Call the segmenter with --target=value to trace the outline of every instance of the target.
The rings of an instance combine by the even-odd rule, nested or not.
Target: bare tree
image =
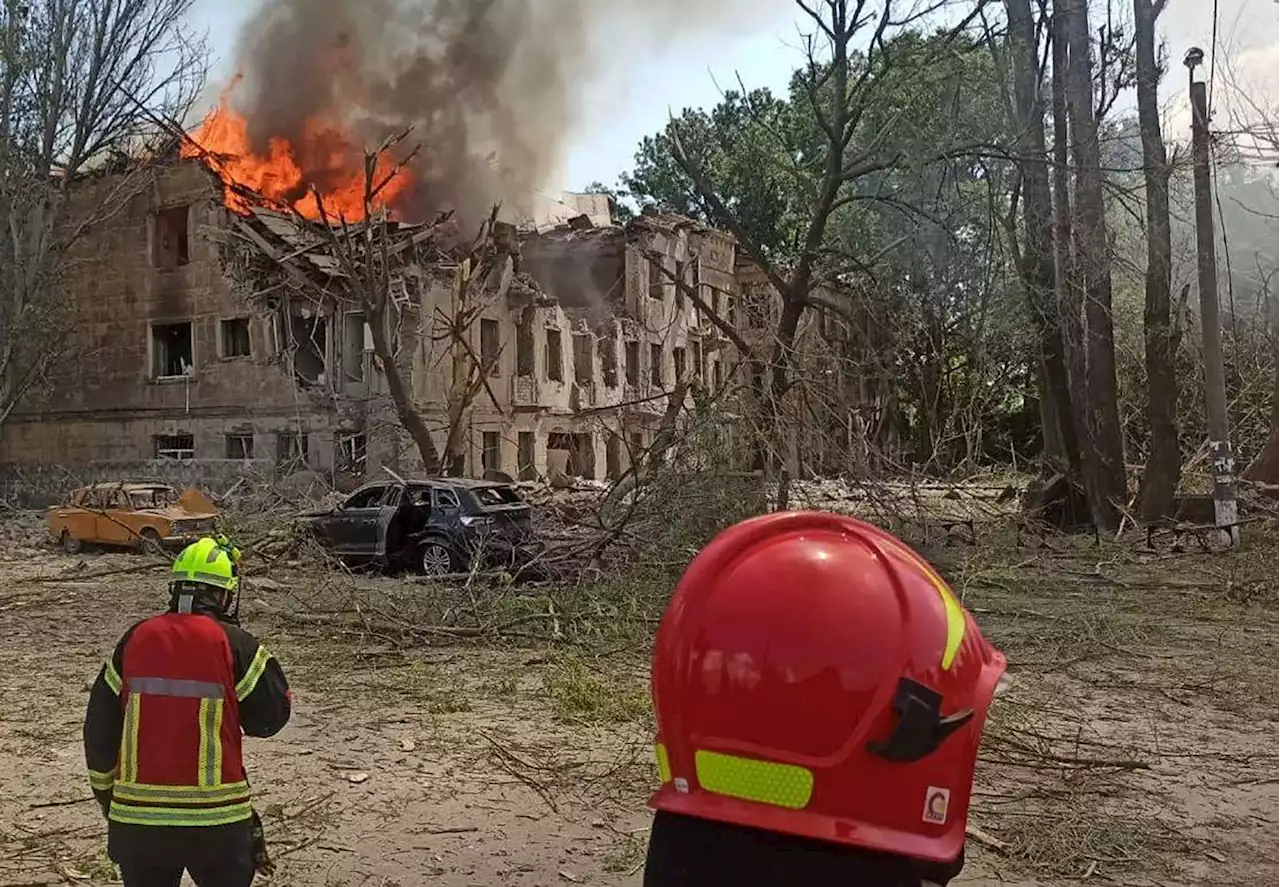
[[[511,281],[515,243],[514,229],[496,221],[496,207],[469,246],[457,252],[448,310],[439,307],[416,333],[434,343],[443,342],[448,368],[445,402],[445,445],[443,457],[432,439],[430,427],[414,397],[402,363],[394,326],[393,267],[406,261],[403,253],[427,241],[452,242],[450,215],[444,215],[422,230],[396,239],[389,234],[387,213],[379,198],[388,183],[409,165],[422,146],[418,146],[393,165],[385,163],[389,151],[410,134],[407,129],[365,154],[363,221],[352,224],[343,218],[331,219],[316,186],[311,186],[325,236],[344,273],[346,290],[360,306],[370,330],[373,350],[398,419],[413,440],[428,476],[461,472],[465,461],[467,414],[479,394],[484,391],[496,410],[502,408],[489,382],[490,372],[499,355],[478,353],[471,341],[472,332],[484,309],[504,298]]]
[[[1181,468],[1177,415],[1179,388],[1174,362],[1178,337],[1171,320],[1171,240],[1169,186],[1171,171],[1160,127],[1158,88],[1161,71],[1156,55],[1155,26],[1166,0],[1134,0],[1139,129],[1142,143],[1146,197],[1147,268],[1145,274],[1144,330],[1148,420],[1150,429],[1150,441],[1139,492],[1139,510],[1144,520],[1153,521],[1171,513]]]
[[[207,55],[203,41],[190,31],[186,18],[195,0],[36,0],[0,4],[0,275],[0,423],[65,353],[76,309],[62,284],[83,233],[105,222],[147,184],[146,164],[173,136],[166,122],[182,118],[204,83]],[[97,172],[125,174],[91,181]]]
[[[1035,29],[1029,0],[1006,0],[1009,28],[1009,47],[1016,106],[1015,123],[1018,136],[1018,166],[1020,173],[1025,243],[1017,262],[1040,342],[1040,361],[1044,388],[1041,395],[1050,408],[1044,413],[1046,442],[1057,440],[1062,450],[1057,454],[1073,474],[1079,471],[1081,455],[1076,430],[1063,329],[1057,296],[1057,275],[1055,270],[1053,221],[1048,158],[1044,129],[1045,111]]]
[[[1061,0],[1057,5],[1066,42],[1065,96],[1070,129],[1074,179],[1074,253],[1072,283],[1078,287],[1084,301],[1085,335],[1085,399],[1081,409],[1085,428],[1083,460],[1086,490],[1095,524],[1102,530],[1116,530],[1121,508],[1127,500],[1115,362],[1111,275],[1097,119],[1094,98],[1087,0]]]
[[[798,257],[787,267],[772,259],[768,245],[757,240],[720,195],[711,174],[684,146],[676,120],[667,127],[672,157],[689,179],[709,218],[725,226],[780,297],[782,307],[772,332],[770,351],[751,372],[761,380],[762,430],[773,443],[770,462],[777,460],[777,444],[787,432],[778,426],[779,410],[792,385],[796,340],[806,310],[825,307],[819,292],[826,284],[839,284],[848,272],[864,267],[860,257],[849,256],[835,246],[830,227],[839,210],[864,197],[853,192],[855,182],[896,167],[903,159],[903,148],[892,136],[900,116],[888,107],[889,90],[899,85],[893,75],[901,60],[888,44],[893,33],[936,9],[937,5],[905,11],[890,1],[873,10],[867,0],[795,0],[816,30],[806,41],[806,61],[798,76],[799,87],[817,128],[819,143],[812,164],[788,170],[806,195],[808,211],[799,240]],[[970,149],[945,144],[916,162],[942,159]],[[980,12],[985,3],[979,2],[950,33],[957,36]],[[787,475],[780,478],[777,506],[787,507]],[[782,153],[795,159],[795,146]]]

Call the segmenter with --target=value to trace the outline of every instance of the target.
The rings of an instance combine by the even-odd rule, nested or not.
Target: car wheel
[[[447,545],[439,541],[432,540],[426,542],[421,549],[420,558],[420,566],[423,574],[429,576],[442,576],[454,572],[454,559],[451,551]]]
[[[154,528],[148,527],[142,529],[139,535],[138,547],[139,551],[145,554],[159,554],[163,552],[163,544],[158,533]]]
[[[79,554],[83,547],[82,540],[72,537],[67,529],[62,531],[59,542],[61,547],[64,552],[70,555]]]

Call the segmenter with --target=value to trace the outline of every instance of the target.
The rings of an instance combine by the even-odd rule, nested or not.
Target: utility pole
[[[1210,168],[1210,141],[1205,83],[1196,77],[1195,69],[1203,60],[1204,52],[1194,47],[1185,54],[1184,63],[1190,72],[1190,93],[1192,109],[1192,156],[1193,160],[1199,297],[1205,369],[1206,401],[1210,455],[1212,469],[1215,525],[1228,533],[1232,545],[1238,543],[1239,534],[1236,490],[1226,397],[1219,309]]]

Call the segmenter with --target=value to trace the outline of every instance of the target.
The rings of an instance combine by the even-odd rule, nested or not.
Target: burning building
[[[323,225],[304,209],[308,195],[275,173],[249,174],[206,152],[145,168],[146,182],[105,223],[77,241],[65,282],[77,313],[68,359],[9,416],[0,443],[0,462],[78,466],[175,460],[238,471],[248,463],[314,470],[356,480],[386,467],[412,474],[422,468],[389,399],[386,370],[375,355],[369,326]],[[607,197],[580,194],[566,224],[521,231],[517,247],[492,253],[505,267],[476,295],[463,326],[457,326],[457,280],[477,270],[434,244],[430,224],[389,221],[386,227],[396,256],[389,291],[394,360],[437,444],[463,474],[497,472],[527,478],[559,473],[594,478],[619,475],[651,440],[677,379],[724,381],[735,357],[673,281],[682,278],[731,317],[735,253],[730,237],[683,218],[647,215],[624,227],[610,224]],[[341,187],[323,193],[326,215],[352,220],[363,215]],[[455,399],[459,348],[474,360],[474,393],[461,407]],[[110,177],[83,185],[85,200]]]

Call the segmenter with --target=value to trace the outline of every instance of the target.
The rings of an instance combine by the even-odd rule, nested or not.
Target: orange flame
[[[281,135],[268,138],[266,155],[253,153],[247,120],[230,106],[230,87],[223,94],[217,107],[204,119],[190,140],[180,147],[183,157],[204,157],[208,166],[225,182],[258,192],[270,201],[290,206],[309,220],[321,220],[321,213],[310,190],[313,183],[319,192],[329,219],[361,220],[364,216],[365,174],[363,152],[354,146],[343,126],[320,118],[307,119],[297,146]],[[387,181],[375,199],[378,206],[388,205],[412,183],[408,168],[397,169],[395,161],[383,153],[378,159],[373,185]],[[248,215],[252,204],[244,195],[229,187],[223,192],[226,206],[239,214]]]

